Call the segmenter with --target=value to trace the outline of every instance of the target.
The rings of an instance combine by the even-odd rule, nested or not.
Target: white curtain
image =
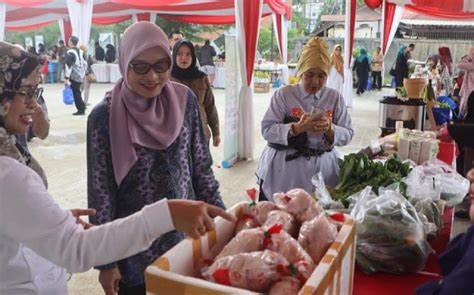
[[[69,14],[69,18],[71,21],[72,31],[72,35],[79,38],[79,45],[83,44],[87,46],[89,43],[92,20],[93,4],[93,0],[84,0],[80,3],[75,0],[67,0],[67,5]]]
[[[0,3],[0,41],[4,41],[5,34],[6,20],[6,3]]]
[[[351,6],[351,0],[346,0],[346,4],[345,27],[344,52],[344,77],[343,92],[342,94],[344,98],[347,107],[352,107],[353,87],[353,75],[351,67],[351,56],[352,56],[350,40],[351,40],[350,24]]]
[[[247,81],[247,70],[246,61],[248,52],[246,52],[246,34],[244,25],[245,21],[244,6],[244,1],[254,1],[252,0],[235,0],[236,25],[237,35],[237,41],[240,53],[240,60],[242,84],[239,94],[238,126],[239,158],[242,159],[252,159],[255,145],[255,131],[253,103],[253,94],[252,81]],[[261,16],[263,0],[254,0],[259,2],[259,16]],[[256,29],[257,39],[258,41],[258,36],[259,24]]]
[[[64,23],[64,19],[59,19],[58,22],[59,27],[61,36],[61,40],[64,40],[66,43],[67,41],[66,39],[65,41],[65,36]]]
[[[278,45],[280,52],[282,64],[283,65],[282,72],[282,80],[283,84],[288,85],[289,83],[289,72],[287,63],[288,63],[287,59],[288,51],[288,37],[287,39],[288,31],[288,22],[285,16],[281,15],[273,14],[273,20],[274,30],[276,33]],[[279,30],[277,25],[279,21],[281,24],[281,33]]]

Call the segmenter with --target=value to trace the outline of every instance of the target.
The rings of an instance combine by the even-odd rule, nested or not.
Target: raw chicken
[[[260,226],[253,216],[248,214],[242,214],[238,219],[235,226],[235,235],[236,235],[241,231],[245,229],[249,229],[258,227]]]
[[[215,260],[225,256],[233,255],[263,250],[264,230],[261,228],[255,228],[253,229],[248,229],[240,231],[223,249],[216,257]]]
[[[311,220],[323,212],[323,209],[318,205],[316,200],[308,194],[305,190],[301,189],[294,189],[287,192],[286,194],[280,193],[274,195],[274,199],[279,208],[290,213],[295,216],[298,222],[302,223]]]
[[[245,204],[241,206],[242,210],[240,214],[240,216],[248,216],[246,215],[252,216],[256,220],[259,225],[262,225],[265,221],[269,212],[275,210],[279,210],[278,206],[271,202],[267,201],[263,201],[256,203],[252,202],[252,203]]]
[[[284,211],[279,210],[275,210],[270,212],[269,211],[267,218],[265,222],[262,226],[264,228],[269,228],[274,225],[276,224],[280,224],[283,226],[283,230],[284,230],[292,236],[297,238],[298,232],[298,227],[295,218],[290,214]]]
[[[332,243],[335,239],[337,235],[337,229],[335,225],[329,221],[327,217],[323,213],[314,219],[310,221],[303,223],[300,230],[298,241],[311,257],[316,264],[317,265],[325,254]]]
[[[297,273],[289,273],[297,276],[303,283],[309,278],[315,267],[313,260],[310,256],[297,241],[293,238],[285,231],[279,231],[281,232],[272,234],[264,240],[264,246],[265,248],[276,252],[280,254],[292,265],[294,269]]]
[[[280,269],[288,267],[288,263],[284,257],[277,253],[269,250],[261,252],[243,253],[236,255],[223,257],[213,263],[203,274],[204,278],[221,284],[228,285],[258,292],[265,292],[269,290],[272,285],[281,280],[282,276]]]
[[[285,277],[283,280],[278,282],[272,286],[268,294],[271,295],[294,295],[298,294],[300,287],[301,289],[301,284],[297,279],[290,277]]]

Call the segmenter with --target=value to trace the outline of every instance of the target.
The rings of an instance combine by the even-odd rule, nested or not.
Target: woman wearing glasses
[[[170,72],[172,60],[167,38],[163,31],[154,24],[147,22],[138,22],[128,28],[122,38],[119,49],[119,68],[123,78],[117,82],[112,92],[106,94],[106,98],[94,108],[88,119],[87,151],[88,155],[88,194],[89,206],[97,210],[97,215],[91,219],[93,223],[100,224],[132,214],[146,205],[167,197],[198,200],[224,208],[211,167],[212,160],[200,120],[198,103],[193,93],[184,85],[170,81]],[[145,294],[144,277],[144,269],[158,257],[184,238],[184,233],[171,232],[154,241],[148,250],[115,263],[96,267],[100,270],[99,280],[106,294],[115,294],[118,288],[120,294]]]
[[[34,103],[41,93],[38,83],[40,75],[38,58],[8,43],[0,42],[0,288],[0,294],[14,295],[19,294],[59,295],[67,294],[67,272],[82,272],[95,265],[107,263],[135,254],[149,247],[157,237],[174,229],[185,232],[196,238],[204,232],[213,228],[212,216],[220,215],[228,219],[233,218],[220,208],[200,202],[180,200],[161,200],[145,207],[135,214],[102,226],[92,226],[79,219],[79,215],[89,215],[95,212],[91,209],[62,210],[47,191],[45,174],[36,160],[15,141],[14,134],[25,133],[33,121]]]

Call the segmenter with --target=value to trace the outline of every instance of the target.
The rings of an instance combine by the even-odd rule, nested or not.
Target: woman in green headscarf
[[[364,93],[366,88],[367,88],[367,83],[369,75],[370,66],[369,59],[367,52],[365,48],[361,48],[359,52],[359,54],[354,64],[354,68],[356,72],[358,78],[358,82],[357,95]]]

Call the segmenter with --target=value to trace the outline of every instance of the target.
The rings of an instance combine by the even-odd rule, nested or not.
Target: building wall
[[[380,30],[380,21],[373,21],[371,22],[356,22],[355,27],[355,38],[377,38]],[[338,24],[332,28],[328,30],[328,37],[335,38],[343,38],[345,35],[345,29],[343,24]]]

